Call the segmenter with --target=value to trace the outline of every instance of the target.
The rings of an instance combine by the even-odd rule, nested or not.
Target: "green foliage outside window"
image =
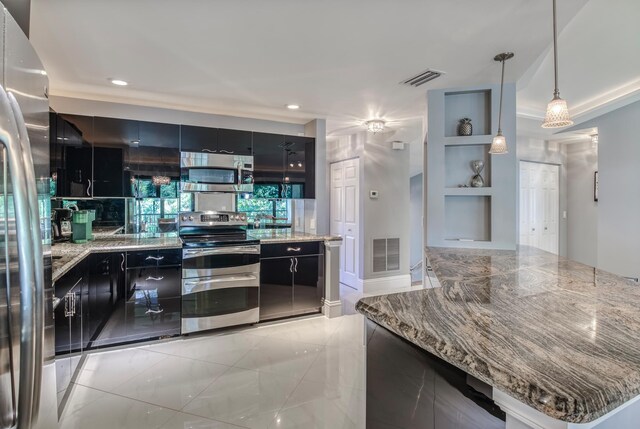
[[[173,181],[166,185],[162,185],[158,186],[154,185],[151,179],[137,179],[138,193],[142,198],[136,198],[134,205],[133,221],[137,224],[145,224],[147,232],[157,232],[158,218],[177,218],[180,211],[192,211],[192,194],[188,193],[182,193],[178,199],[178,191],[179,181]]]
[[[251,223],[255,222],[257,217],[261,216],[272,216],[278,218],[288,218],[288,210],[287,201],[279,199],[279,191],[280,185],[276,184],[270,185],[260,185],[256,184],[254,187],[253,198],[243,198],[240,194],[237,198],[237,211],[246,213],[248,221]]]

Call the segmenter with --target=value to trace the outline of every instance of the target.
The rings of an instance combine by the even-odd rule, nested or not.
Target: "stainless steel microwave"
[[[253,193],[253,156],[214,154],[195,152],[181,152],[181,191],[186,192],[217,192],[240,193]]]

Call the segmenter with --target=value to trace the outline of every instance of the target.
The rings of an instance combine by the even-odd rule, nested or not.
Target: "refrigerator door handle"
[[[18,427],[30,428],[36,417],[40,399],[42,368],[42,356],[44,333],[44,274],[42,241],[38,208],[37,189],[31,149],[26,126],[22,113],[15,97],[1,88],[0,93],[0,111],[5,112],[10,130],[4,129],[2,133],[4,137],[14,193],[14,199],[20,271],[20,289],[21,293],[20,312],[21,325],[20,368],[18,406]]]

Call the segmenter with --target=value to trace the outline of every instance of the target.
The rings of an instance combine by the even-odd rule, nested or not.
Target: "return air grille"
[[[408,79],[403,81],[402,84],[411,86],[418,87],[424,84],[441,76],[444,72],[429,69],[419,74]]]
[[[373,272],[396,271],[400,269],[400,251],[399,238],[391,238],[387,239],[373,239]]]

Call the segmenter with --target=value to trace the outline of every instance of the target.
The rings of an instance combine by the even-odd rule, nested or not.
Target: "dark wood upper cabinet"
[[[103,117],[94,117],[94,197],[119,197],[128,196],[127,191],[129,180],[128,172],[130,167],[131,151],[138,143],[139,138],[138,121]]]
[[[284,149],[285,156],[284,169],[284,198],[291,198],[298,199],[302,198],[311,199],[315,198],[315,138],[299,136],[285,136]]]
[[[53,196],[60,197],[92,197],[93,165],[93,147],[90,139],[93,127],[93,118],[76,115],[60,115],[53,113],[50,116],[52,155],[50,161],[52,177],[55,191]]]
[[[218,129],[204,127],[185,125],[180,125],[180,151],[197,152],[217,153],[218,145]]]
[[[299,199],[304,198],[310,199],[315,198],[315,139],[301,136],[291,136],[263,133],[254,133],[253,143],[254,153],[254,183],[258,185],[277,186],[279,198]]]
[[[283,147],[285,139],[283,135],[263,133],[253,133],[254,167],[254,184],[259,185],[281,185],[284,181],[284,156]]]
[[[224,154],[245,155],[249,156],[253,154],[253,133],[249,131],[222,129],[218,129],[218,140],[217,153]]]
[[[181,142],[180,147],[180,151],[214,153],[218,154],[241,155],[252,155],[253,151],[252,144],[252,132],[248,131],[212,128],[186,125],[180,126],[180,136]]]

